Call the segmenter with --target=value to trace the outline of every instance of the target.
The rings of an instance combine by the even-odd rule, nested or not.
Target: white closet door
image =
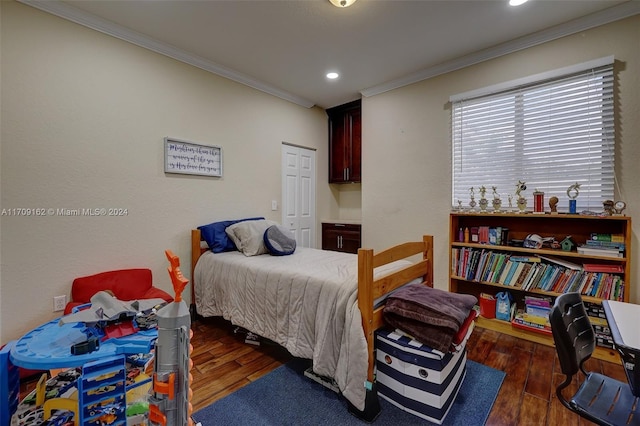
[[[298,246],[315,248],[315,190],[316,186],[315,177],[315,151],[299,147],[282,144],[282,224],[293,232]]]

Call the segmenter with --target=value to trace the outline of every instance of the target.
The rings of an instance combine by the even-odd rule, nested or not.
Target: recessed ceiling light
[[[527,2],[529,0],[509,0],[509,5],[514,6],[518,6],[523,4]]]
[[[330,72],[326,74],[326,77],[329,79],[337,79],[339,76],[340,75],[336,72]]]
[[[349,6],[353,4],[357,0],[329,0],[333,5],[338,7],[340,8],[344,8]]]

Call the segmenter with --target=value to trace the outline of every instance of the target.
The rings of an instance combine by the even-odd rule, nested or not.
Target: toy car
[[[46,423],[49,426],[63,426],[67,423],[73,420],[74,414],[72,411],[64,410],[57,410],[49,419]]]
[[[146,401],[137,401],[130,404],[128,405],[126,411],[126,416],[129,417],[141,414],[146,414],[149,410],[149,403]]]

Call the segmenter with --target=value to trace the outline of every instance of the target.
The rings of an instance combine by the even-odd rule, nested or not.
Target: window
[[[569,204],[568,188],[575,183],[581,184],[577,199],[577,212],[584,210],[602,211],[602,201],[614,198],[614,143],[613,58],[609,57],[573,67],[452,97],[452,205],[467,207],[470,200],[470,188],[474,186],[477,202],[480,186],[487,188],[487,198],[491,199],[492,187],[495,186],[504,207],[508,207],[508,195],[512,196],[512,206],[516,207],[515,191],[518,181],[526,182],[527,190],[521,193],[528,201],[528,209],[532,210],[533,198],[532,193],[536,189],[545,193],[545,203],[552,195],[559,198],[558,211],[567,213]]]

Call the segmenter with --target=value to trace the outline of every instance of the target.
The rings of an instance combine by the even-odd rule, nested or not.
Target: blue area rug
[[[306,361],[295,359],[257,380],[194,414],[192,418],[204,426],[291,425],[366,425],[367,423],[355,417],[348,412],[346,400],[303,375]],[[443,424],[471,426],[484,424],[488,416],[506,373],[467,360],[467,374],[457,397]],[[382,411],[372,425],[428,425],[432,423],[400,409],[380,397]]]

